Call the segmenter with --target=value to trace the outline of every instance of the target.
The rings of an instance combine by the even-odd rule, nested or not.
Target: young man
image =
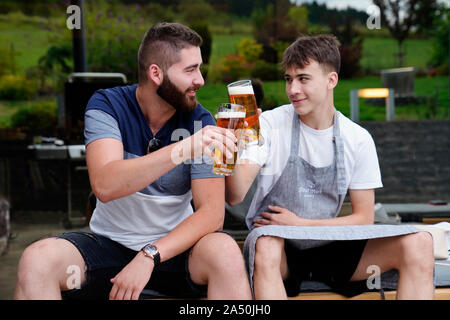
[[[92,189],[98,200],[90,225],[91,233],[68,233],[36,242],[25,250],[20,260],[15,295],[17,299],[97,298],[124,299],[138,299],[144,287],[169,296],[190,297],[206,296],[211,299],[251,299],[251,292],[241,252],[235,241],[229,235],[217,231],[222,229],[224,217],[224,179],[211,173],[213,164],[202,161],[202,154],[212,155],[211,146],[229,153],[234,151],[236,138],[226,130],[216,127],[212,115],[199,105],[195,93],[205,83],[199,70],[202,63],[200,48],[202,39],[196,32],[182,25],[174,23],[162,23],[150,28],[143,39],[138,52],[139,84],[97,91],[88,102],[85,118],[86,157]],[[74,277],[77,273],[80,279],[74,284]],[[190,204],[192,198],[195,212]]]
[[[310,279],[324,282],[336,291],[349,296],[357,294],[367,289],[365,280],[373,274],[367,272],[369,266],[377,266],[380,273],[392,269],[398,269],[398,299],[431,299],[433,295],[433,271],[434,263],[432,238],[429,234],[402,226],[374,226],[374,188],[382,187],[381,178],[375,146],[371,136],[366,130],[351,121],[335,109],[333,101],[333,89],[337,85],[340,60],[337,40],[332,36],[323,35],[312,37],[300,37],[285,51],[282,64],[285,70],[286,93],[291,103],[263,113],[260,118],[261,132],[265,140],[264,145],[248,147],[241,156],[236,166],[234,175],[226,178],[226,201],[233,206],[240,203],[258,174],[257,187],[247,215],[247,225],[252,230],[246,241],[245,251],[248,256],[249,270],[256,299],[281,299],[298,295],[301,281]],[[348,189],[353,213],[347,216],[337,217]]]

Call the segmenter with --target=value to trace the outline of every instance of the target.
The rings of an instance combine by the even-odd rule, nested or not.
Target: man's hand
[[[133,260],[112,279],[110,281],[114,284],[110,292],[109,300],[138,300],[140,294],[150,279],[153,270],[154,264],[152,259],[144,256],[140,251]]]
[[[304,219],[299,217],[292,212],[287,209],[277,206],[273,206],[269,205],[268,208],[274,213],[264,212],[259,213],[264,218],[260,219],[253,219],[253,226],[258,227],[268,225],[288,225],[292,226],[297,225],[308,225],[308,219]]]
[[[255,133],[253,129],[245,129],[237,136],[240,136],[239,147],[239,148],[246,149],[247,145],[246,144],[252,141],[252,137],[254,137]],[[263,144],[264,139],[262,135],[259,135],[259,139],[263,141],[259,141],[259,145]],[[262,113],[262,109],[258,108],[257,110],[258,118],[259,118]],[[249,125],[247,121],[244,121],[244,128],[247,128]]]
[[[215,148],[219,149],[227,158],[232,158],[237,149],[237,144],[238,140],[231,130],[210,125],[203,128],[187,139],[182,140],[180,147],[173,151],[175,152],[174,156],[180,160],[174,163],[185,161],[184,160],[197,158],[205,154],[219,164],[222,160],[217,158],[214,153]]]

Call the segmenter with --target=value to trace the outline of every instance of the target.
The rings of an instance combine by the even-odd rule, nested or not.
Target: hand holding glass
[[[216,117],[217,119],[217,126],[223,128],[230,130],[235,134],[239,140],[240,135],[244,128],[244,122],[246,114],[245,108],[241,105],[229,103],[224,103],[219,105],[218,113]],[[232,175],[237,158],[237,150],[231,158],[227,158],[225,154],[222,154],[221,150],[215,147],[215,154],[216,158],[220,160],[220,163],[214,160],[213,169],[213,173],[227,176]]]
[[[245,121],[247,122],[245,137],[246,144],[249,145],[257,144],[262,145],[262,138],[260,135],[260,127],[256,101],[252,84],[250,80],[242,80],[231,83],[227,86],[229,98],[231,103],[243,105],[246,110],[246,117]]]

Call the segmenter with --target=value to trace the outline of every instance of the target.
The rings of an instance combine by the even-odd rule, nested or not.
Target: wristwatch
[[[160,263],[160,254],[156,246],[152,244],[146,244],[141,250],[143,251],[144,255],[153,259],[154,263],[154,267],[157,267]]]

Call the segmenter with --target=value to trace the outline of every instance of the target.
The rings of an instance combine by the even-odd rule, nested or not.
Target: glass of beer
[[[239,140],[240,135],[244,128],[244,122],[246,114],[245,107],[241,105],[229,103],[223,103],[219,105],[218,113],[216,116],[217,122],[217,126],[231,130],[236,136]],[[227,176],[232,175],[237,158],[237,152],[234,152],[233,157],[227,158],[219,149],[215,148],[214,152],[216,157],[222,162],[220,164],[214,161],[213,168],[213,173]]]
[[[245,137],[246,145],[262,144],[262,137],[260,137],[260,127],[258,115],[257,110],[257,106],[253,88],[251,80],[241,80],[228,84],[228,92],[229,98],[231,103],[243,105],[246,110],[246,117],[245,121],[247,122]]]

